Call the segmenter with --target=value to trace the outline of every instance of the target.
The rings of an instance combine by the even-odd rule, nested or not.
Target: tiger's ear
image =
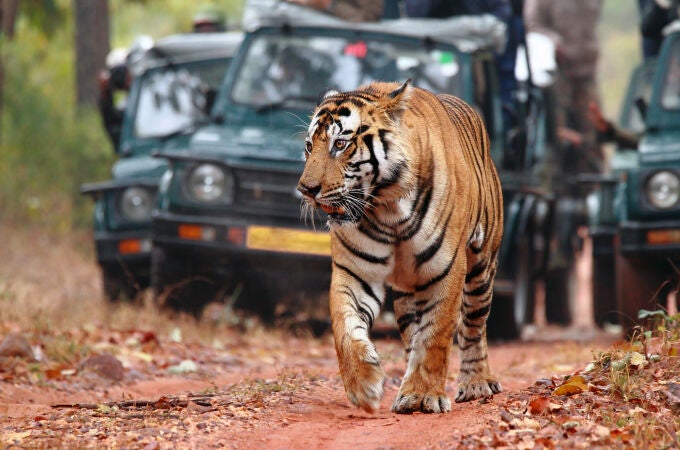
[[[332,96],[339,94],[340,93],[336,90],[331,88],[327,88],[327,89],[320,91],[318,95],[317,96],[317,107],[321,104],[323,100]]]
[[[403,114],[406,109],[406,104],[407,104],[410,92],[410,87],[411,79],[408,79],[399,87],[383,96],[380,100],[380,105],[396,123],[399,123]]]

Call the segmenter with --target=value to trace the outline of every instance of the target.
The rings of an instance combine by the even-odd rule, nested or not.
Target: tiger
[[[406,369],[391,410],[399,414],[449,412],[452,405],[445,391],[450,356],[455,336],[459,347],[460,365],[455,402],[491,397],[502,390],[499,380],[490,373],[487,355],[486,322],[490,310],[499,249],[503,230],[503,203],[500,182],[489,149],[489,137],[480,115],[460,98],[415,87],[409,79],[403,83],[375,81],[348,92],[329,91],[323,94],[311,117],[305,140],[305,162],[297,187],[307,214],[319,208],[326,212],[331,244],[330,321],[340,373],[349,402],[368,412],[377,412],[384,393],[385,374],[377,350],[368,333],[385,302],[391,301],[405,351]]]

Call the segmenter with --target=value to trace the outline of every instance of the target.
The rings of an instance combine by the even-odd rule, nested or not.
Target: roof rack
[[[164,37],[155,42],[141,54],[129,59],[128,63],[133,74],[137,75],[153,67],[169,64],[233,56],[239,47],[243,39],[243,32],[217,32],[213,33],[190,33],[176,34]]]
[[[444,19],[424,18],[406,18],[385,20],[374,22],[349,22],[319,11],[280,0],[246,0],[242,24],[246,31],[253,31],[259,28],[268,26],[317,27],[361,30],[387,33],[433,40],[454,45],[462,52],[471,53],[482,50],[502,52],[507,40],[505,23],[490,14],[458,16]]]

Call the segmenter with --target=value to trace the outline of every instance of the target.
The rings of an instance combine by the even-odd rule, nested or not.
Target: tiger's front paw
[[[490,398],[496,393],[500,393],[502,390],[500,383],[496,380],[492,378],[483,378],[473,378],[469,380],[460,380],[455,400],[457,402],[463,402],[481,398]]]
[[[380,363],[378,355],[372,345],[358,345],[352,353],[348,360],[341,364],[341,370],[347,396],[351,403],[369,412],[373,413],[378,411],[384,392],[385,375]]]
[[[418,411],[426,413],[445,413],[451,411],[451,403],[447,396],[443,394],[428,394],[406,393],[399,392],[392,405],[391,410],[396,413],[403,414],[410,414]]]

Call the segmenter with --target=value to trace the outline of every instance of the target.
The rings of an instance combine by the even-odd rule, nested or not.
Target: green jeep
[[[634,325],[639,323],[638,314],[639,309],[656,310],[660,306],[665,308],[668,294],[677,288],[680,257],[680,32],[666,37],[657,60],[634,71],[626,102],[625,114],[641,114],[644,119],[644,132],[636,149],[618,149],[611,161],[612,178],[599,180],[600,188],[590,202],[591,230],[593,237],[594,270],[593,297],[597,320],[601,322],[607,320],[621,323],[625,332],[630,333]],[[632,122],[624,125],[635,131],[643,131]],[[631,106],[637,104],[637,112]]]
[[[507,233],[500,258],[495,302],[488,328],[499,337],[517,338],[522,326],[533,318],[533,282],[544,273],[552,230],[551,212],[556,203],[533,187],[542,183],[540,174],[549,153],[548,106],[542,99],[542,91],[527,83],[524,90],[524,112],[518,117],[511,144],[507,144],[493,53],[504,38],[504,26],[491,16],[465,17],[446,19],[402,19],[377,23],[350,24],[330,17],[310,18],[297,14],[273,14],[249,31],[226,76],[211,117],[213,122],[195,131],[188,147],[159,155],[171,163],[160,184],[158,207],[153,219],[152,283],[158,299],[173,307],[200,312],[205,303],[232,292],[241,304],[271,318],[280,297],[310,289],[328,291],[331,267],[329,239],[321,212],[306,224],[301,218],[301,201],[296,186],[304,165],[303,150],[308,116],[315,107],[318,94],[328,88],[348,91],[373,80],[403,81],[410,78],[415,86],[458,95],[481,112],[491,136],[492,156],[500,170],[504,188]]]
[[[112,167],[112,181],[86,184],[81,187],[81,192],[94,197],[94,235],[98,263],[101,269],[105,296],[111,301],[121,298],[134,299],[140,291],[150,285],[151,215],[155,201],[159,179],[166,170],[166,161],[152,157],[151,153],[186,145],[189,133],[206,120],[208,111],[232,57],[242,40],[242,33],[199,33],[167,36],[141,52],[132,53],[128,59],[129,70],[134,76],[126,102],[119,146],[115,150],[121,158]]]

